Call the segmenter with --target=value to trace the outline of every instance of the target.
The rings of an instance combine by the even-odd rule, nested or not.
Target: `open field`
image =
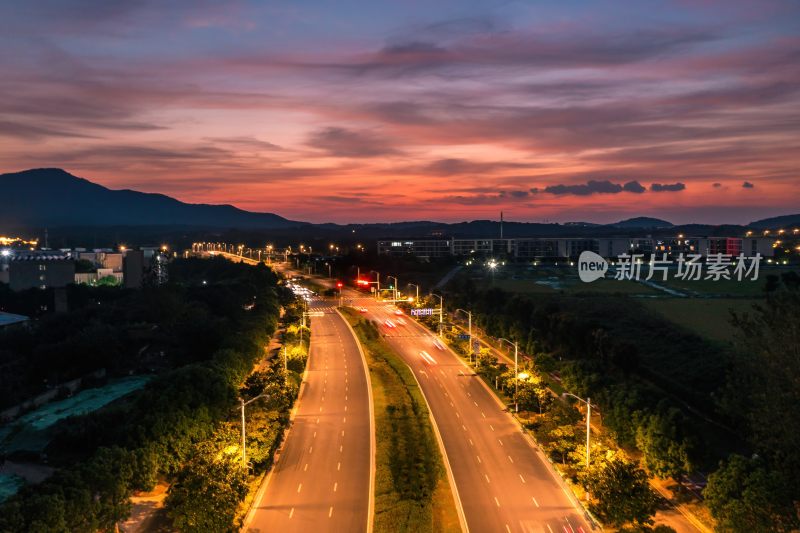
[[[666,298],[664,299],[649,299],[642,302],[645,306],[674,323],[709,339],[722,342],[731,342],[735,339],[736,330],[730,322],[731,318],[731,310],[740,313],[751,311],[753,305],[761,301],[756,299],[732,298]]]

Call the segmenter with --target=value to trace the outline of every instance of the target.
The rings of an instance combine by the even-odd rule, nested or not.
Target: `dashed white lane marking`
[[[294,513],[294,508],[291,508],[289,515],[290,520],[291,519]]]
[[[490,478],[489,480],[488,474],[484,474],[484,476],[486,480],[487,483],[490,483]]]
[[[319,424],[320,420],[319,416],[316,420],[316,423]]]
[[[343,445],[340,445],[340,454],[343,450]]]
[[[503,445],[502,441],[498,438],[498,442],[499,442],[502,447]]]
[[[336,492],[338,487],[338,482],[335,482],[333,488],[333,492]]]
[[[551,533],[553,533],[553,531],[550,525],[548,524],[547,523],[547,527],[550,532]]]
[[[473,401],[474,404],[477,408],[478,406],[477,402]]]
[[[346,417],[343,417],[343,422],[341,423],[346,423]]]
[[[541,506],[539,504],[535,497],[532,497],[532,499],[537,508]]]
[[[494,426],[490,424],[489,426],[492,431],[495,431],[494,427],[492,427]]]
[[[297,493],[300,493],[302,487],[302,483],[300,484],[299,484],[297,489]]]
[[[308,463],[307,462],[304,466],[304,472],[307,471],[308,467]]]
[[[341,469],[341,462],[337,462],[337,471],[340,471]]]
[[[341,432],[341,436],[343,437],[345,433],[345,432],[343,429]]]
[[[468,439],[469,442],[471,446],[474,446],[474,444],[472,440],[470,439]]]
[[[506,529],[508,533],[511,533],[511,530],[508,524],[505,524]]]
[[[328,513],[329,518],[332,517],[333,510],[333,506],[332,505],[329,509],[329,515]]]
[[[465,432],[467,429],[465,425],[463,424],[462,423],[462,427]]]
[[[507,456],[510,462],[513,463],[514,463],[514,462],[510,455]]]
[[[460,418],[460,414],[457,412],[455,413],[458,418]]]
[[[346,413],[347,409],[347,405],[344,406],[344,410]]]
[[[313,435],[313,438],[316,438],[317,434],[316,430]]]
[[[482,462],[479,456],[476,456],[478,462],[481,463],[482,463]]]
[[[526,483],[524,478],[521,473],[520,475],[519,473],[519,476],[523,484]]]
[[[309,447],[309,453],[312,453],[313,449],[313,446]]]
[[[486,416],[484,412],[481,412],[482,417],[485,418],[486,418]]]
[[[494,497],[494,499],[496,503],[497,507],[500,507],[500,503],[497,497]]]

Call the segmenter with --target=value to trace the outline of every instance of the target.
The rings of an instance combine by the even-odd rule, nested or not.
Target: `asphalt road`
[[[307,375],[296,406],[297,411],[282,452],[259,494],[243,530],[252,532],[357,532],[370,530],[371,474],[371,402],[364,365],[357,343],[344,321],[334,310],[333,303],[317,300],[311,302],[310,311],[325,311],[325,316],[312,318],[312,333]]]
[[[474,533],[491,532],[541,532],[588,533],[591,529],[581,513],[574,505],[561,481],[557,479],[543,455],[523,433],[511,416],[472,371],[442,343],[438,348],[434,343],[435,338],[430,332],[410,318],[395,315],[392,306],[363,297],[352,300],[354,305],[366,307],[365,317],[380,322],[380,330],[413,371],[419,382],[440,432],[469,530]],[[395,324],[394,328],[384,325],[387,319]]]

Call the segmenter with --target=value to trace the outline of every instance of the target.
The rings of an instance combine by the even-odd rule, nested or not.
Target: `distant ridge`
[[[609,224],[609,226],[622,229],[629,229],[638,228],[645,229],[668,228],[674,227],[674,225],[667,221],[660,219],[648,217],[636,217],[616,222],[618,223]]]
[[[786,215],[768,218],[749,223],[749,227],[768,229],[778,229],[791,226],[796,227],[800,226],[800,214],[796,214],[792,215]]]
[[[7,227],[112,226],[189,226],[223,228],[258,229],[286,228],[305,225],[307,223],[291,221],[272,213],[257,213],[245,211],[229,205],[189,204],[161,194],[144,193],[130,190],[112,190],[56,168],[42,168],[0,175],[0,224]]]

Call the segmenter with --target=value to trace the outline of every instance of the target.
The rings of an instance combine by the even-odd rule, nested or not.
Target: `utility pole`
[[[262,394],[247,401],[240,397],[241,407],[241,437],[242,459],[242,463],[245,468],[247,466],[246,449],[246,429],[245,410],[245,406],[259,399],[265,397],[269,396],[266,394]]]
[[[519,379],[518,368],[518,342],[512,342],[509,340],[504,338],[500,338],[499,341],[502,342],[504,341],[514,346],[514,382],[515,390],[514,394],[515,412],[518,412],[518,383]]]

